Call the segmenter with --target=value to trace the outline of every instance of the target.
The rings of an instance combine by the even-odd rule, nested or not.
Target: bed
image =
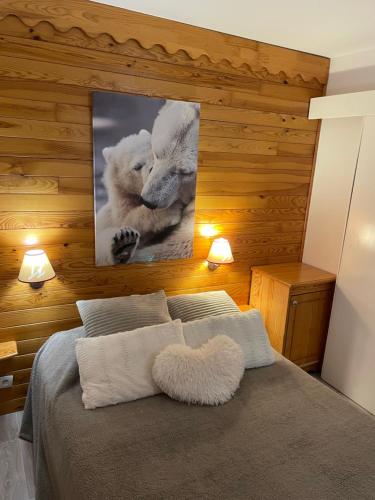
[[[83,410],[77,363],[74,353],[74,339],[84,335],[83,327],[53,335],[38,353],[34,364],[21,433],[22,438],[33,442],[36,476],[36,500],[201,499],[375,499],[375,422],[372,416],[279,355],[274,365],[246,371],[239,390],[231,401],[220,407],[189,406],[160,395],[114,406],[92,410]]]

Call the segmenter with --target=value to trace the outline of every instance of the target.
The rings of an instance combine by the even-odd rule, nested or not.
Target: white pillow
[[[185,339],[186,345],[195,348],[199,347],[213,337],[219,335],[225,335],[229,337],[239,344],[244,352],[246,369],[264,366],[274,363],[275,359],[263,321],[260,313],[256,308],[243,313],[226,314],[183,323],[183,334]]]
[[[181,319],[172,322],[140,328],[136,330],[91,338],[80,338],[76,340],[76,354],[79,367],[80,381],[83,392],[82,398],[85,408],[89,409],[126,402],[156,394],[160,392],[152,377],[152,367],[157,354],[170,344],[184,344]]]
[[[240,346],[227,336],[220,335],[211,339],[200,348],[194,349],[185,345],[178,345],[174,344],[167,347],[156,357],[152,373],[155,381],[160,388],[173,399],[189,403],[197,403],[203,405],[216,405],[225,403],[231,398],[238,387],[244,372],[244,355]]]

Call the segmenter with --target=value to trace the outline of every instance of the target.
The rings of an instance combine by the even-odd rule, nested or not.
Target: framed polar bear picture
[[[95,222],[95,257],[97,266],[187,258],[192,257],[193,247],[199,122],[200,107],[199,103],[162,99],[121,93],[103,92],[93,92],[94,178]]]

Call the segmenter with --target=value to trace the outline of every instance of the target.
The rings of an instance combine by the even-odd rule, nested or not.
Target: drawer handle
[[[298,305],[298,301],[297,300],[293,300],[292,303],[293,306],[297,306]]]

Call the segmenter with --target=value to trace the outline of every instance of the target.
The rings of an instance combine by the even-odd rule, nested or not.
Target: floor
[[[18,433],[20,428],[22,416],[22,411],[5,415],[0,415],[0,500],[33,500],[35,496],[32,460],[32,445],[18,438]]]

